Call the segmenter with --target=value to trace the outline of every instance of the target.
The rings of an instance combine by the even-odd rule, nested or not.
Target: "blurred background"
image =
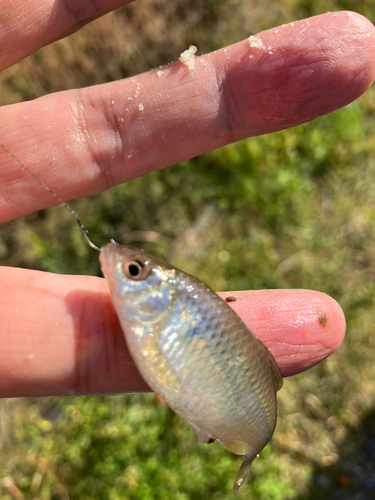
[[[113,238],[123,243],[139,245],[203,280],[215,290],[266,288],[309,288],[328,293],[340,303],[347,317],[347,336],[339,352],[307,373],[285,380],[279,395],[279,418],[275,436],[253,465],[251,478],[241,488],[237,498],[270,500],[335,499],[375,500],[375,285],[375,136],[373,132],[375,92],[372,88],[363,97],[346,108],[302,126],[283,132],[246,140],[107,191],[101,195],[71,202],[98,244]],[[0,499],[18,498],[47,500],[136,499],[144,500],[233,499],[232,485],[241,460],[216,443],[199,447],[192,429],[151,394],[113,397],[78,397],[4,400],[0,402]],[[191,44],[197,45],[199,54],[214,50],[276,25],[328,11],[351,9],[375,21],[375,0],[141,0],[96,21],[70,37],[50,45],[0,75],[0,105],[31,99],[56,91],[92,85],[127,77],[175,60]],[[0,232],[0,263],[61,273],[100,275],[97,253],[88,248],[69,213],[58,206],[3,225]]]

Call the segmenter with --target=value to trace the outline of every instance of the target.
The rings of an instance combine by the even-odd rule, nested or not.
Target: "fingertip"
[[[349,10],[332,14],[341,21],[341,31],[338,39],[342,47],[343,57],[347,57],[347,69],[352,71],[352,75],[354,78],[354,84],[352,88],[353,95],[349,99],[354,100],[364,93],[372,84],[375,78],[375,28],[372,22],[361,14]],[[346,46],[346,41],[351,42]]]
[[[353,11],[342,11],[333,14],[337,16],[341,16],[346,18],[349,25],[352,25],[358,35],[362,32],[364,34],[370,33],[373,37],[375,33],[375,28],[372,22],[367,18],[361,14]]]
[[[236,56],[227,61],[227,52],[221,51],[221,58],[227,63],[226,80],[230,82],[230,90],[241,88],[241,105],[236,115],[241,138],[251,135],[275,131],[306,122],[349,104],[363,94],[371,85],[375,78],[375,29],[371,22],[362,16],[353,12],[344,11],[324,14],[276,27],[258,34],[232,47],[236,52]]]
[[[340,346],[345,334],[346,324],[344,314],[339,304],[332,298],[324,293],[308,290],[262,290],[258,291],[232,292],[222,295],[224,299],[228,296],[235,297],[236,301],[229,303],[242,318],[250,328],[270,349],[278,364],[283,376],[289,376],[300,372],[312,367],[330,355]]]
[[[322,303],[327,311],[327,316],[324,312],[319,318],[319,322],[324,330],[327,328],[330,335],[326,336],[326,345],[327,349],[332,349],[332,352],[340,346],[344,338],[346,329],[346,321],[344,313],[338,302],[327,294],[320,292],[315,292],[318,301]]]

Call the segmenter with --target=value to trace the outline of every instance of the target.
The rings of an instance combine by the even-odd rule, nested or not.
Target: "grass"
[[[373,138],[374,89],[345,109],[294,129],[243,141],[115,188],[101,195],[73,203],[98,245],[112,237],[121,242],[139,244],[218,289],[279,288],[311,288],[331,294],[342,305],[348,321],[347,338],[338,353],[308,372],[287,380],[279,396],[279,418],[275,436],[252,467],[252,479],[244,484],[237,497],[263,500],[360,499],[375,498],[372,461],[375,456],[374,402],[375,394],[374,288],[375,237],[375,142]],[[0,406],[1,476],[11,478],[27,499],[53,500],[150,499],[233,499],[231,488],[240,460],[219,445],[199,446],[191,428],[151,395],[3,400]],[[130,75],[172,60],[193,41],[202,52],[230,43],[275,24],[330,10],[350,8],[370,16],[373,2],[292,0],[257,2],[227,0],[207,2],[202,10],[200,2],[162,3],[149,0],[134,4],[98,21],[68,39],[57,42],[2,75],[4,103],[33,98],[48,92],[107,81]],[[96,254],[86,246],[69,214],[59,206],[3,225],[0,237],[0,254],[4,265],[13,265],[64,273],[100,274]],[[6,500],[13,498],[4,488],[0,498]],[[97,41],[106,35],[106,44]]]

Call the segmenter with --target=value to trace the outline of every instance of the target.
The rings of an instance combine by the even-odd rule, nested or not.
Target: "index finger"
[[[67,276],[22,269],[2,267],[0,271],[0,387],[0,397],[61,395],[74,394],[105,394],[150,391],[137,370],[128,349],[112,303],[106,279],[87,276]],[[338,303],[325,294],[308,290],[261,290],[244,292],[229,292],[238,299],[230,304],[244,321],[272,352],[284,377],[295,374],[313,366],[331,354],[339,347],[345,333],[345,321],[343,313]],[[220,294],[224,298],[229,294]]]
[[[124,80],[86,89],[69,91],[1,109],[2,143],[64,200],[96,193],[138,176],[191,158],[229,143],[251,136],[268,133],[297,125],[345,105],[358,97],[370,86],[375,76],[375,33],[373,25],[359,14],[342,12],[322,15],[273,29],[219,51],[196,58],[195,69],[190,70],[180,62]],[[9,155],[0,154],[1,177],[0,182],[0,223],[51,205],[55,200],[39,185],[30,179]]]

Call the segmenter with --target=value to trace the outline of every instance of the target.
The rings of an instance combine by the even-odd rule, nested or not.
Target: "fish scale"
[[[276,424],[276,391],[282,387],[282,379],[276,363],[269,351],[254,335],[229,305],[203,283],[191,276],[134,247],[119,245],[113,241],[100,249],[100,259],[103,273],[108,282],[115,307],[131,354],[140,372],[148,384],[169,406],[195,429],[200,443],[208,443],[216,439],[233,452],[244,456],[244,460],[233,487],[236,492],[247,475],[250,464],[271,438]]]

